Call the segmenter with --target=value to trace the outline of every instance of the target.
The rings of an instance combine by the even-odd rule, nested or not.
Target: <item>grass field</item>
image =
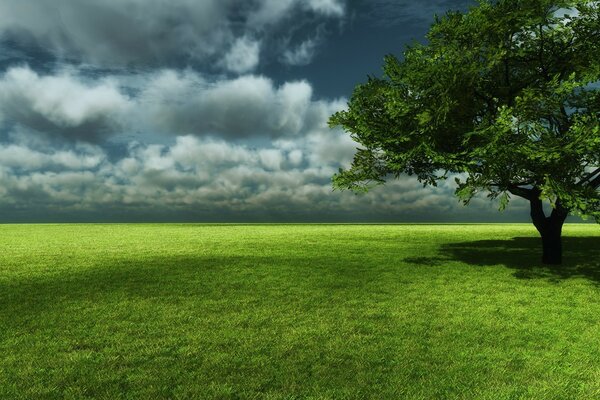
[[[557,271],[539,266],[539,238],[531,225],[0,225],[0,399],[368,399],[600,399],[600,228],[596,225],[567,225],[564,230],[565,265]]]

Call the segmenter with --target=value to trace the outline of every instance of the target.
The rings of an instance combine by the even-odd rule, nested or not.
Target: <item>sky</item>
[[[402,177],[363,195],[332,190],[331,177],[341,167],[348,166],[357,146],[344,131],[327,127],[329,115],[344,108],[355,85],[365,81],[369,75],[380,75],[384,54],[401,55],[407,43],[422,41],[435,15],[468,7],[470,0],[125,0],[0,0],[0,222],[176,221],[203,222],[391,222],[528,221],[526,204],[517,200],[501,214],[497,204],[480,195],[466,208],[453,195],[455,184],[452,179],[435,188],[424,187],[411,177]]]

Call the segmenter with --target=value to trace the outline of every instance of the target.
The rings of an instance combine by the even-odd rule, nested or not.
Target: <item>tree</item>
[[[402,174],[414,175],[424,185],[434,185],[441,180],[455,175],[457,186],[456,194],[466,205],[477,192],[487,192],[490,198],[498,200],[503,210],[513,195],[529,200],[532,221],[542,237],[544,264],[560,264],[562,260],[561,232],[564,221],[569,214],[594,217],[600,223],[600,20],[598,1],[580,0],[482,0],[467,12],[450,12],[436,19],[427,35],[427,43],[409,45],[401,61],[392,55],[385,58],[383,78],[369,77],[367,82],[356,87],[346,109],[331,116],[330,127],[342,126],[360,146],[349,169],[341,169],[333,178],[334,188],[366,191],[390,178],[397,178]],[[543,201],[548,201],[552,207],[550,215],[544,214]]]

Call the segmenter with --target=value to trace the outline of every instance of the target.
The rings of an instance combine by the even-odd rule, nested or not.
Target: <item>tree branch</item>
[[[541,192],[539,189],[533,188],[534,189],[529,189],[520,187],[517,185],[509,185],[508,190],[511,194],[521,197],[527,200],[531,201],[537,198]]]
[[[543,77],[546,82],[550,81],[550,79],[546,66],[544,62],[545,41],[544,34],[543,25],[540,21],[539,28],[539,32],[540,42],[538,55],[540,66],[541,71]]]
[[[556,221],[560,222],[562,224],[567,217],[569,212],[562,204],[562,203],[559,197],[555,203],[555,205],[550,216],[550,219]]]
[[[600,187],[600,175],[598,175],[593,180],[592,179],[588,185],[590,188],[594,188],[595,189],[599,187]]]
[[[587,181],[589,187],[596,188],[600,183],[600,168],[597,168],[597,169],[587,174],[583,179],[578,182],[579,185],[584,185]]]
[[[539,198],[540,190],[534,187],[531,192],[536,194],[529,199],[530,203],[530,215],[533,223],[536,228],[541,235],[545,235],[544,234],[548,225],[548,220],[543,210],[543,204],[541,199]]]

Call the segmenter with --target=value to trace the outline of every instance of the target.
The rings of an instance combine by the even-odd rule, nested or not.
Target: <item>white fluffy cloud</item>
[[[253,75],[245,75],[232,79],[209,81],[199,74],[191,71],[162,70],[145,74],[116,76],[109,78],[93,79],[85,78],[71,70],[51,75],[40,75],[26,67],[16,67],[0,76],[0,125],[17,125],[43,134],[83,141],[97,141],[112,133],[144,132],[171,135],[193,135],[241,139],[256,137],[278,138],[303,135],[315,129],[325,129],[329,115],[343,107],[345,103],[344,99],[329,101],[313,99],[311,84],[305,81],[293,81],[277,86],[268,77]]]
[[[344,14],[345,10],[344,3],[337,0],[308,0],[308,5],[315,11],[320,12],[327,15],[340,16]]]
[[[69,211],[90,211],[107,209],[159,212],[165,213],[181,210],[206,210],[206,215],[217,213],[224,215],[250,215],[258,213],[276,213],[324,218],[333,213],[351,214],[369,212],[382,215],[451,215],[465,211],[449,193],[454,189],[450,181],[439,188],[424,188],[416,181],[408,178],[393,182],[387,187],[379,188],[364,196],[357,196],[347,192],[332,192],[330,178],[340,165],[349,163],[353,152],[352,144],[342,132],[314,132],[303,140],[291,142],[282,141],[260,148],[192,136],[180,136],[170,145],[145,144],[133,143],[122,157],[111,161],[100,147],[88,145],[79,145],[66,150],[47,147],[42,150],[29,148],[23,143],[0,145],[0,156],[4,161],[0,167],[0,210],[13,207]],[[493,205],[482,199],[475,199],[470,207],[485,212],[493,211]],[[334,156],[317,152],[318,148],[337,149],[340,153]],[[19,162],[19,156],[27,158],[27,162]]]
[[[96,168],[106,158],[104,152],[99,148],[91,146],[79,145],[72,149],[67,150],[53,149],[49,152],[31,148],[24,144],[6,144],[0,146],[0,158],[2,166],[18,171],[21,170],[27,171],[60,169],[58,170],[74,170]]]
[[[103,79],[92,84],[86,83],[67,71],[57,75],[41,76],[25,66],[10,69],[0,77],[0,123],[19,124],[45,134],[52,134],[66,136],[82,140],[96,140],[102,133],[113,130],[131,106],[129,99],[122,93],[114,81]]]
[[[222,63],[225,67],[228,70],[239,74],[248,72],[254,70],[258,65],[259,61],[260,43],[247,37],[243,37],[236,40],[222,61]]]
[[[340,17],[344,15],[345,11],[345,1],[339,0],[262,0],[258,2],[258,7],[249,16],[249,24],[261,26],[272,24],[279,21],[288,19],[295,9],[302,9],[326,16],[333,17]]]

